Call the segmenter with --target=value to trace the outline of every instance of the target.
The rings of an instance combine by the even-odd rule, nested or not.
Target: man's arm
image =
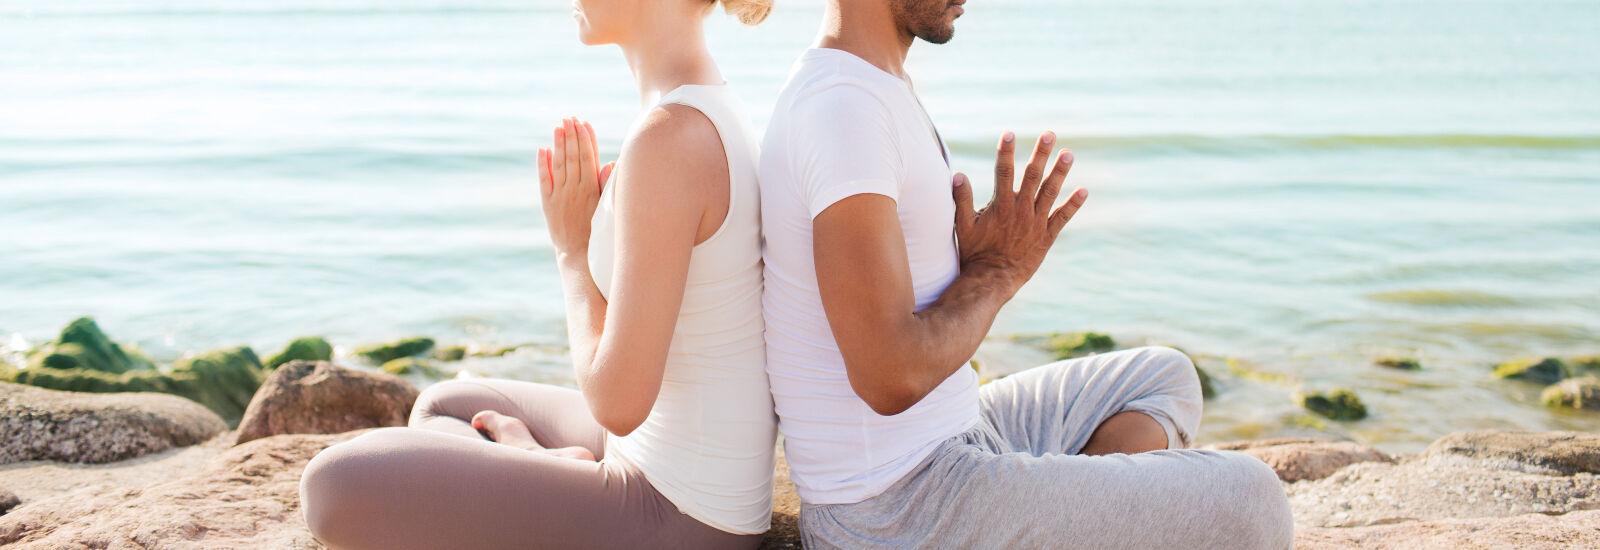
[[[854,391],[878,414],[895,415],[913,406],[971,358],[1001,308],[1035,272],[1058,234],[1087,198],[1080,187],[1059,210],[1050,210],[1073,161],[1065,150],[1047,178],[1044,173],[1054,142],[1053,134],[1042,136],[1019,189],[1012,190],[1014,138],[1008,131],[998,149],[994,198],[983,210],[974,212],[970,184],[962,174],[956,174],[956,230],[962,271],[933,304],[921,311],[915,311],[915,300],[906,248],[894,200],[879,194],[862,194],[844,198],[822,211],[813,220],[814,260],[823,305]]]

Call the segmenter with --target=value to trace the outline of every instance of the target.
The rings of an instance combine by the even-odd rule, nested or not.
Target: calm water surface
[[[1208,440],[1288,433],[1293,391],[1348,386],[1367,399],[1373,418],[1329,429],[1404,451],[1449,431],[1474,428],[1600,429],[1596,416],[1547,411],[1535,402],[1538,389],[1489,379],[1485,365],[1522,354],[1600,354],[1600,4],[1587,1],[1350,1],[1202,0],[1191,2],[987,0],[970,4],[950,45],[914,47],[910,67],[919,92],[956,155],[955,164],[986,188],[992,146],[1000,131],[1057,131],[1080,158],[1070,181],[1091,188],[1092,197],[1037,277],[1002,315],[994,334],[1059,330],[1107,331],[1126,343],[1169,342],[1199,355],[1224,389],[1206,417]],[[240,0],[0,1],[0,340],[10,352],[48,339],[73,316],[94,315],[109,332],[168,360],[192,350],[243,343],[268,351],[301,334],[325,334],[342,348],[416,333],[467,344],[562,343],[562,303],[529,167],[551,124],[569,114],[593,120],[608,157],[640,107],[617,50],[578,45],[565,1],[351,0],[251,2]],[[810,41],[822,12],[817,1],[781,0],[770,22],[752,29],[712,16],[712,47],[759,129],[793,59]],[[539,352],[470,364],[480,374],[571,383],[560,353]],[[1414,374],[1379,371],[1369,361],[1385,353],[1421,357],[1428,369]],[[1230,375],[1225,358],[1282,379]],[[1000,345],[990,353],[1023,364],[1035,356]]]

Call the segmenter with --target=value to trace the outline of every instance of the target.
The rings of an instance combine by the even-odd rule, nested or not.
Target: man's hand
[[[955,226],[962,272],[992,270],[1009,288],[1008,298],[1033,276],[1060,232],[1086,200],[1087,191],[1078,187],[1063,205],[1052,213],[1051,209],[1074,159],[1069,151],[1063,149],[1047,178],[1045,172],[1056,136],[1049,131],[1040,137],[1031,161],[1026,168],[1020,189],[1013,190],[1015,135],[1006,131],[999,145],[995,170],[994,196],[982,211],[974,211],[971,184],[964,174],[955,174],[954,193],[957,208]]]

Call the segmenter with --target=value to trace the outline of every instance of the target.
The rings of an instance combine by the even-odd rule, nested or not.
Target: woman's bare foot
[[[535,440],[527,426],[519,419],[490,410],[486,410],[476,413],[470,422],[474,428],[488,435],[491,440],[508,445],[533,451],[542,452],[561,457],[591,461],[595,461],[593,454],[585,448],[576,446],[554,449],[546,449]]]

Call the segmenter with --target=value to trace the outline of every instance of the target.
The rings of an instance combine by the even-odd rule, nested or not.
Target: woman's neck
[[[619,44],[638,86],[642,106],[648,109],[656,104],[662,96],[682,85],[694,84],[717,85],[724,82],[705,44],[702,26],[702,14],[697,14],[691,19],[686,17],[681,21],[653,21],[650,31],[626,43]]]

